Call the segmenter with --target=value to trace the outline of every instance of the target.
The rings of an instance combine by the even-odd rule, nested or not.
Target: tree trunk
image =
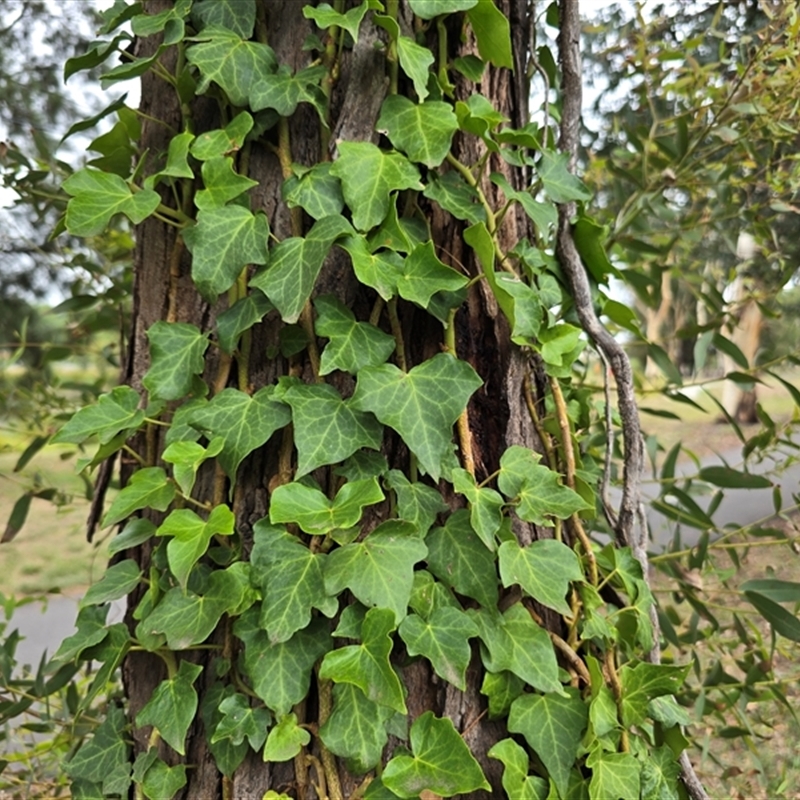
[[[478,482],[496,470],[501,453],[511,444],[539,447],[524,400],[523,386],[531,371],[527,358],[510,342],[508,326],[484,280],[474,284],[456,317],[458,358],[469,362],[484,382],[469,404],[469,424]],[[187,322],[209,332],[226,302],[210,305],[196,292],[190,275],[191,259],[169,226],[151,217],[136,229],[133,325],[125,382],[139,390],[149,365],[147,330],[159,320]],[[487,720],[485,698],[479,693],[483,673],[475,644],[464,693],[438,678],[424,659],[408,662],[403,653],[395,652],[395,662],[407,688],[410,721],[428,710],[451,719],[484,769],[493,789],[467,795],[476,798],[499,797],[500,762],[486,757],[487,750],[504,734],[501,724]],[[319,796],[303,764],[298,772],[293,761],[265,764],[259,753],[251,753],[229,782],[217,770],[198,716],[188,733],[186,756],[188,782],[177,797],[195,800],[229,797],[251,800],[271,789],[305,799]],[[374,123],[390,85],[375,28],[364,25],[355,48],[343,50],[338,78],[332,90],[330,149],[334,151],[338,140],[379,142]],[[528,0],[502,0],[496,4],[510,20],[516,63],[515,73],[488,65],[481,86],[484,94],[515,128],[525,125],[528,100],[525,65],[530,29]],[[280,460],[280,433],[266,446],[249,456],[240,467],[232,502],[245,553],[252,547],[252,525],[268,514],[271,491],[286,480]],[[280,241],[297,234],[292,213],[280,195],[285,172],[275,152],[278,129],[274,127],[250,145],[248,162],[240,151],[237,166],[259,183],[251,193],[251,208],[265,210],[272,234]],[[320,34],[297,0],[258,0],[258,27],[265,32],[280,64],[287,64],[294,72],[307,66],[310,59],[302,45],[308,36]],[[291,373],[310,383],[315,379],[307,357],[266,356],[279,350],[280,318],[273,312],[253,329],[248,370],[251,393]],[[141,149],[149,154],[144,174],[152,173],[169,140],[167,124],[180,131],[181,110],[175,93],[151,71],[144,74],[141,108],[144,115]],[[333,292],[362,320],[368,319],[377,295],[355,280],[347,254],[334,248],[318,278],[314,295]],[[443,348],[441,325],[410,303],[401,300],[397,306],[410,368]],[[471,276],[480,275],[480,267],[462,241],[465,224],[425,206],[437,255],[443,262]],[[160,658],[144,651],[128,654],[122,669],[132,722],[167,673]],[[322,152],[318,113],[303,103],[288,121],[293,163],[309,166],[334,155]],[[236,383],[238,365],[213,348],[208,351],[204,379],[218,390]],[[506,251],[529,234],[527,218],[515,212],[506,215],[498,237]],[[194,134],[221,126],[214,100],[199,97],[193,108]],[[478,53],[472,35],[462,30],[448,17],[450,58]],[[201,703],[215,679],[212,650],[194,650],[189,659],[205,667],[196,684]],[[484,153],[479,138],[457,134],[453,150],[462,164],[475,164]],[[409,452],[394,434],[386,434],[382,450],[391,467],[409,471]],[[151,427],[134,445],[156,465],[164,445],[161,428]],[[194,495],[199,501],[220,499],[220,478],[211,470],[202,471]],[[527,175],[492,154],[490,171],[502,172],[516,189],[526,189]],[[223,655],[235,660],[240,644],[223,623],[208,641],[221,646]],[[360,784],[339,761],[338,770],[343,797],[349,797]],[[309,722],[317,719],[317,697],[313,689],[306,703],[294,710]],[[136,753],[148,750],[149,727],[133,727]],[[538,535],[533,525],[518,522],[517,537],[528,543]],[[332,468],[314,472],[323,489],[334,486]],[[455,86],[455,99],[466,100],[474,90],[461,78]],[[345,397],[352,393],[353,381],[346,374],[334,381]],[[146,574],[153,548],[144,545],[136,555]],[[424,35],[427,46],[436,52],[437,27],[432,24]],[[153,14],[171,5],[167,0],[149,0],[146,10]],[[389,512],[388,506],[379,506],[369,524],[373,528]],[[154,51],[151,38],[139,42],[137,56]],[[403,2],[400,8],[401,29],[409,25],[410,11]],[[162,744],[160,756],[172,764],[181,760]],[[483,188],[492,202],[500,193],[487,179]],[[560,624],[560,616],[540,609],[551,627]],[[129,626],[137,624],[131,614],[144,590],[130,599]],[[135,464],[123,463],[123,481],[127,481]],[[378,321],[387,332],[392,329],[385,311]],[[396,742],[390,738],[382,760],[387,761]],[[301,235],[311,226],[303,218]],[[148,510],[157,523],[164,517]],[[318,748],[310,754],[321,759]]]

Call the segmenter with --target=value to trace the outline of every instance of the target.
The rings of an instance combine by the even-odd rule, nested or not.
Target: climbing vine
[[[659,637],[636,515],[641,446],[626,357],[597,320],[611,266],[602,249],[602,230],[582,210],[591,193],[574,173],[577,116],[574,55],[577,3],[561,4],[561,78],[548,46],[539,47],[535,66],[560,93],[542,122],[515,128],[481,91],[487,75],[522,70],[508,20],[492,0],[369,0],[305,6],[307,64],[296,70],[279,62],[257,0],[177,0],[159,13],[117,0],[92,50],[67,64],[67,73],[98,66],[120,51],[126,59],[103,76],[107,83],[153,73],[177,98],[181,117],[163,153],[140,153],[136,126],[123,114],[106,146],[139,154],[87,166],[66,179],[66,229],[75,236],[99,235],[121,213],[135,226],[155,218],[174,231],[165,314],[147,328],[148,362],[139,386],[120,386],[74,414],[53,440],[85,447],[89,469],[120,455],[127,481],[102,515],[101,527],[123,526],[110,542],[114,562],[83,599],[75,633],[64,641],[54,661],[100,664],[83,704],[88,708],[126,658],[152,653],[163,662],[164,678],[132,714],[110,702],[102,721],[65,763],[75,797],[170,797],[180,794],[199,765],[187,758],[187,741],[201,735],[221,777],[222,797],[234,797],[237,770],[255,751],[266,766],[293,764],[291,785],[271,785],[265,797],[446,797],[501,789],[487,771],[492,763],[508,798],[676,798],[692,786],[682,727],[689,719],[674,699],[688,668],[657,662]],[[477,295],[491,308],[520,368],[513,388],[535,442],[512,441],[499,453],[476,452],[479,397],[488,387],[463,347],[464,311]],[[342,62],[363,36],[381,51],[388,80],[368,139],[335,136],[331,111]],[[498,728],[486,752],[445,714],[411,713],[405,669],[422,659],[433,679],[461,692],[478,685],[484,708],[466,723]],[[276,235],[267,209],[254,207],[249,165],[258,147],[278,158],[290,236]],[[571,380],[594,346],[613,369],[620,392],[621,450],[612,414]],[[263,447],[272,455],[266,516],[252,520],[242,514],[242,472]],[[299,164],[289,121],[300,109],[311,110],[321,159]],[[179,296],[186,264],[199,300],[211,310],[204,325],[181,318]],[[435,239],[430,214],[461,224],[463,249],[458,258]],[[600,495],[619,453],[624,458],[625,490],[618,515]],[[354,305],[334,280],[320,281],[332,259],[339,259],[367,304]],[[254,353],[255,332],[264,324],[277,325],[278,337],[266,353]],[[109,603],[128,596],[133,603],[126,621],[107,625]],[[218,127],[196,130],[197,99],[214,106]],[[468,163],[458,158],[457,141],[472,141],[479,158]],[[130,48],[126,24],[140,41],[157,42],[145,56]],[[424,314],[425,346],[407,322]],[[453,57],[458,41],[472,42],[474,52]],[[528,235],[508,243],[511,220]],[[253,374],[254,359],[268,359],[272,369]]]

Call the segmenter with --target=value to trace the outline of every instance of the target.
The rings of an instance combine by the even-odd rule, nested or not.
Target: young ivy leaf
[[[175,494],[175,486],[167,480],[167,475],[162,467],[146,467],[139,470],[132,475],[130,481],[119,493],[106,513],[101,524],[105,527],[115,524],[125,519],[135,511],[144,508],[152,508],[159,511],[165,511],[174,498]]]
[[[162,738],[179,754],[185,755],[185,736],[197,710],[198,697],[193,685],[196,679],[202,671],[202,666],[182,660],[176,675],[161,682],[143,708],[137,713],[136,724],[140,727],[151,725],[158,730]]]
[[[435,201],[446,211],[458,219],[466,221],[473,224],[486,222],[486,212],[480,203],[479,197],[476,191],[471,187],[454,171],[448,171],[444,175],[435,177],[427,184],[423,193],[425,197]]]
[[[109,567],[100,580],[92,585],[78,604],[81,608],[92,605],[104,604],[121,598],[129,594],[140,581],[142,573],[137,563],[132,559],[126,559]]]
[[[196,192],[194,200],[197,208],[204,211],[222,207],[257,184],[257,182],[235,171],[232,156],[217,156],[204,162],[201,168],[204,186],[203,190]]]
[[[440,493],[431,487],[419,482],[410,483],[401,470],[392,470],[387,473],[386,483],[397,495],[397,513],[399,518],[413,524],[417,529],[419,535],[424,537],[432,526],[438,514],[448,510],[448,506],[443,501]]]
[[[265,386],[252,396],[233,388],[227,388],[213,397],[211,401],[194,409],[187,419],[190,425],[211,435],[221,437],[224,442],[219,458],[219,462],[231,481],[235,481],[238,466],[247,455],[265,443],[275,431],[287,425],[291,419],[290,409],[284,404],[273,400],[275,386]]]
[[[495,5],[493,0],[477,0],[479,1],[466,11],[469,21],[477,40],[480,57],[498,67],[514,68],[512,50],[509,21]]]
[[[376,6],[374,0],[365,0],[361,4],[351,9],[345,13],[341,13],[333,9],[329,3],[322,2],[316,7],[307,5],[303,7],[303,14],[306,19],[313,19],[319,28],[326,29],[334,26],[342,28],[348,32],[352,38],[354,43],[357,43],[359,27],[368,10]]]
[[[395,339],[373,325],[363,322],[357,322],[352,311],[341,303],[332,295],[323,295],[313,300],[318,316],[315,324],[316,334],[331,339],[322,354],[320,364],[320,374],[326,375],[337,369],[356,375],[364,366],[377,366],[384,363],[395,349]]]
[[[538,777],[527,775],[530,766],[528,755],[522,746],[509,737],[502,740],[493,746],[487,753],[488,757],[500,760],[504,766],[502,785],[508,797],[520,800],[545,800],[548,796],[549,785],[548,781]]]
[[[118,386],[108,393],[100,395],[96,405],[84,407],[77,411],[58,432],[52,439],[52,443],[68,443],[80,444],[93,435],[97,435],[101,444],[109,443],[120,431],[134,430],[140,426],[145,416],[145,411],[139,408],[140,396],[136,391],[127,386]]]
[[[421,465],[434,480],[438,481],[442,471],[442,465],[452,439],[452,425],[464,409],[471,394],[483,383],[471,366],[447,353],[440,353],[405,373],[391,364],[363,368],[359,374],[355,393],[351,401],[352,407],[366,411],[372,411],[379,420],[397,431],[419,460]]]
[[[461,11],[465,11],[473,7],[477,4],[478,0],[408,0],[414,14],[422,19],[428,20],[444,14],[456,13]]]
[[[204,447],[198,443],[189,441],[179,441],[173,442],[162,452],[162,459],[166,462],[172,464],[174,477],[176,482],[185,496],[190,496],[199,467],[208,459],[217,456],[221,451],[225,441],[220,437],[216,437],[209,443],[208,447]]]
[[[279,311],[283,320],[288,323],[296,323],[311,293],[324,261],[333,243],[339,238],[352,233],[352,227],[343,216],[335,215],[318,220],[305,237],[291,237],[281,242],[272,249],[270,268],[258,272],[249,283],[264,292]]]
[[[309,67],[294,74],[287,65],[281,65],[275,73],[261,75],[250,93],[250,107],[254,112],[272,108],[282,117],[292,116],[300,102],[308,102],[320,109],[324,108],[324,96],[319,88],[319,82],[326,73],[326,68],[320,65]]]
[[[282,196],[290,208],[300,207],[315,220],[341,214],[344,204],[340,180],[331,174],[331,163],[323,162],[309,168],[292,165],[294,175],[288,178],[282,186]]]
[[[333,501],[329,500],[319,489],[295,482],[279,486],[272,494],[270,506],[270,522],[275,523],[285,522],[297,524],[304,532],[312,534],[326,534],[337,529],[350,528],[358,523],[365,507],[382,501],[385,497],[376,479],[352,481],[345,484],[337,493]]]
[[[274,307],[265,295],[259,291],[252,293],[241,299],[216,318],[219,346],[229,355],[233,353],[237,346],[241,334],[255,325]]]
[[[436,292],[455,292],[467,285],[468,279],[443,263],[436,256],[433,242],[429,240],[424,243],[416,246],[404,260],[403,273],[397,280],[397,290],[401,297],[425,308],[429,306],[431,299]]]
[[[237,205],[217,207],[209,205],[198,212],[196,225],[183,231],[183,237],[192,256],[192,278],[198,290],[207,300],[214,302],[221,293],[229,289],[247,264],[266,264],[268,259],[267,242],[269,231],[266,216],[262,213],[254,214],[246,208]]]
[[[390,662],[389,657],[393,644],[390,634],[396,627],[394,611],[387,608],[374,608],[367,611],[361,630],[362,644],[352,645],[327,652],[322,662],[319,674],[321,679],[329,679],[335,682],[352,684],[360,688],[369,700],[403,714],[407,713],[402,684]]]
[[[359,282],[376,290],[384,300],[389,300],[395,295],[397,284],[403,271],[403,259],[397,252],[389,251],[379,251],[372,254],[364,237],[360,236],[348,236],[338,244],[349,253],[351,258],[354,272]]]
[[[293,713],[289,713],[280,719],[277,724],[269,732],[263,754],[263,761],[268,762],[280,762],[290,760],[296,756],[304,746],[310,742],[310,732],[299,726],[297,716]]]
[[[451,478],[455,491],[464,495],[470,505],[470,520],[472,527],[483,543],[493,553],[495,549],[495,535],[502,525],[504,500],[496,491],[488,487],[478,488],[474,477],[467,471],[459,468],[452,471]]]
[[[417,168],[398,152],[386,153],[370,142],[339,142],[339,157],[331,167],[331,173],[341,180],[345,200],[352,211],[353,223],[358,230],[366,231],[377,225],[386,217],[389,207],[390,193],[397,190],[408,189],[422,190]]]
[[[253,118],[247,111],[242,111],[223,129],[216,129],[197,135],[191,145],[190,150],[193,157],[201,161],[205,161],[213,158],[230,154],[239,150],[242,146],[247,135],[255,124]]]
[[[271,718],[269,711],[262,707],[253,708],[245,695],[235,692],[225,698],[218,706],[219,710],[223,716],[217,724],[210,739],[212,744],[227,738],[235,745],[239,744],[246,739],[253,750],[259,750],[264,743]]]
[[[298,453],[298,463],[296,479],[323,465],[341,462],[362,447],[378,450],[382,440],[383,428],[373,415],[352,409],[349,401],[343,400],[335,387],[327,384],[305,384],[295,381],[282,393],[281,399],[291,407],[294,426],[295,443]]]
[[[141,791],[148,800],[160,800],[166,797],[173,797],[187,783],[186,772],[187,766],[182,764],[171,767],[157,757],[157,752],[154,747],[153,750],[140,754],[134,763],[134,779],[140,787]],[[141,766],[141,770],[137,778],[137,766]],[[147,757],[153,753],[152,760]]]
[[[396,624],[405,617],[413,583],[413,566],[427,556],[427,548],[418,535],[415,526],[399,520],[389,520],[380,525],[362,541],[348,544],[333,551],[328,557],[325,567],[325,588],[328,594],[336,595],[347,587],[366,606],[392,609],[394,613]]]
[[[383,103],[380,116],[376,125],[378,131],[385,132],[394,147],[405,152],[409,159],[415,162],[420,162],[431,168],[438,167],[449,153],[453,137],[458,128],[458,120],[450,105],[440,101],[427,101],[417,104],[402,95],[389,95]]]
[[[150,346],[151,365],[141,381],[149,391],[151,399],[172,400],[181,399],[192,390],[195,377],[201,373],[205,365],[204,354],[209,344],[207,334],[202,334],[196,326],[187,323],[167,322],[159,319],[146,331]]]
[[[480,789],[491,790],[479,764],[449,718],[436,718],[430,710],[414,720],[410,733],[412,756],[400,755],[391,759],[383,771],[382,778],[384,786],[402,798],[417,798],[423,790],[444,797],[470,793]]]
[[[435,60],[433,53],[426,47],[419,45],[410,37],[401,36],[397,37],[397,48],[399,63],[405,74],[411,79],[420,102],[424,102],[429,94],[427,86],[430,73],[429,69]]]

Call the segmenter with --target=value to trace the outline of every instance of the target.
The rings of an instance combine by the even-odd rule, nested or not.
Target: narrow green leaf
[[[742,583],[739,587],[740,591],[755,593],[767,598],[777,603],[796,603],[800,602],[800,583],[796,582],[785,581],[773,578],[767,579],[752,579]]]
[[[746,590],[745,596],[748,600],[772,627],[775,632],[795,642],[800,642],[800,620],[796,615],[789,612],[777,603],[760,593]]]
[[[710,483],[716,486],[724,488],[756,489],[769,488],[773,487],[773,482],[766,476],[744,472],[728,467],[719,465],[701,468],[698,475],[699,479]]]

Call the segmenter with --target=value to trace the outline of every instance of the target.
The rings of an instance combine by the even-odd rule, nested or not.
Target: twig
[[[610,372],[610,366],[606,357],[601,349],[597,347],[597,352],[603,364],[603,387],[605,407],[604,411],[606,431],[606,448],[604,456],[604,463],[600,487],[601,503],[607,522],[612,530],[616,529],[618,522],[618,518],[608,495],[614,438],[612,423],[612,415],[609,378]]]

